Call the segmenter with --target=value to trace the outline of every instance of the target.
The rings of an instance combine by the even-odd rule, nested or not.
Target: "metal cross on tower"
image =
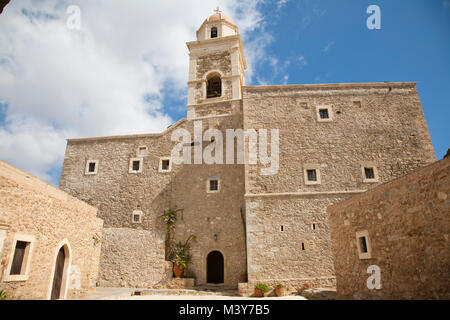
[[[215,10],[212,10],[217,13],[215,14],[220,14],[222,12],[219,8],[218,6]]]

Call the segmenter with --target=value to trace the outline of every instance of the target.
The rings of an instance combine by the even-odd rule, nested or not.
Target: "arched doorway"
[[[50,298],[51,300],[64,299],[65,297],[67,277],[67,273],[69,262],[69,251],[67,246],[63,244],[60,248],[57,254],[54,270],[51,293]]]
[[[218,251],[213,251],[208,254],[207,259],[207,283],[219,284],[224,283],[224,259],[222,254]]]

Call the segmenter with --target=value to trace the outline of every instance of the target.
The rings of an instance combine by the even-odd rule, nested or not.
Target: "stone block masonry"
[[[95,288],[98,274],[103,221],[96,216],[97,209],[0,160],[0,289],[5,291],[9,299],[50,299],[54,277],[57,254],[60,248],[64,248],[66,258],[61,276],[62,282],[59,299],[74,298]],[[13,271],[12,263],[16,248],[16,240],[28,243],[25,252],[21,269],[18,273]]]
[[[405,176],[383,184],[371,190],[338,203],[328,208],[338,296],[345,299],[450,299],[450,159],[447,158],[434,163]],[[371,289],[367,285],[367,281],[373,272],[368,273],[367,268],[373,264],[380,268],[380,287]],[[363,247],[357,235],[365,235],[365,255],[362,254]]]

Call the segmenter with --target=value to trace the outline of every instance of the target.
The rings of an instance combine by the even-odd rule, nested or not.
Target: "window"
[[[283,225],[281,225],[280,230],[281,232],[285,232],[283,231],[285,230]]]
[[[142,172],[143,160],[142,158],[132,158],[131,160],[130,158],[129,173],[140,173]]]
[[[210,191],[218,191],[218,180],[211,180],[209,181],[210,183]]]
[[[304,166],[304,176],[305,184],[308,185],[314,185],[321,184],[320,165],[317,165],[307,164],[305,165]]]
[[[220,192],[220,178],[218,177],[209,177],[207,181],[207,193],[215,193]]]
[[[319,113],[320,119],[329,119],[328,109],[319,109]]]
[[[171,171],[172,163],[170,157],[162,157],[161,159],[160,157],[159,172],[164,173],[169,172]]]
[[[303,241],[301,244],[302,251],[306,250],[305,249],[305,245]]]
[[[365,231],[356,232],[356,238],[358,254],[360,259],[370,259],[371,257],[371,248],[368,231],[364,230]]]
[[[32,251],[35,238],[34,236],[18,234],[16,234],[14,238],[12,250],[10,256],[9,264],[7,268],[7,272],[4,281],[26,281],[28,278]]]
[[[374,179],[375,177],[374,173],[374,169],[372,168],[364,168],[365,174],[366,179]]]
[[[321,106],[316,106],[317,120],[319,122],[328,122],[332,121],[332,108],[331,106],[327,106],[319,105]]]
[[[374,183],[379,181],[377,169],[373,164],[364,164],[360,167],[362,168],[363,182],[368,183]]]
[[[142,211],[136,210],[134,212],[133,210],[132,217],[132,223],[142,223],[142,215],[143,215]]]
[[[139,145],[138,150],[137,156],[139,157],[143,157],[148,155],[148,148],[145,146],[140,146]]]
[[[219,75],[215,73],[210,77],[208,77],[207,82],[207,98],[221,97],[222,93],[222,86],[221,79]]]
[[[217,38],[218,36],[218,32],[217,27],[212,27],[211,30],[211,38]]]
[[[316,224],[314,223],[311,225],[312,229],[312,230],[316,230]]]
[[[312,182],[312,181],[316,182],[317,180],[317,174],[315,169],[309,169],[311,170],[307,170],[307,173],[308,181]]]
[[[89,160],[86,162],[85,175],[93,175],[97,174],[98,170],[98,160]]]

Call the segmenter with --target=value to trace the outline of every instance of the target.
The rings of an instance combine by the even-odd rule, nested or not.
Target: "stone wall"
[[[153,231],[130,229],[132,228],[105,228],[103,232],[103,238],[100,262],[102,267],[99,273],[99,285],[105,287],[127,287],[150,288],[163,288],[167,287],[172,277],[172,266],[170,262],[165,261],[165,238],[163,234]]]
[[[95,288],[98,272],[103,221],[96,217],[97,209],[83,202],[0,160],[0,275],[1,279],[0,289],[5,290],[9,299],[49,299],[53,277],[53,272],[56,261],[56,254],[62,246],[66,245],[71,262],[67,274],[67,298],[72,298],[84,293],[91,289]],[[15,281],[10,281],[7,269],[14,251],[14,237],[19,234],[34,237],[33,248],[29,257],[29,271],[27,280]]]
[[[218,250],[224,255],[225,269],[225,287],[236,287],[240,276],[246,273],[245,233],[241,210],[245,213],[244,196],[244,164],[231,165],[221,164],[212,165],[202,164],[180,165],[172,164],[172,170],[168,173],[162,173],[158,171],[160,157],[170,157],[172,148],[179,142],[171,142],[171,135],[174,129],[182,128],[190,132],[193,140],[194,121],[182,120],[162,134],[68,140],[60,184],[61,189],[99,208],[99,217],[104,218],[106,228],[127,228],[152,231],[165,235],[166,227],[161,215],[166,209],[184,208],[183,216],[179,218],[175,228],[175,241],[184,241],[192,234],[198,238],[191,246],[193,261],[189,271],[200,285],[206,283],[206,257],[212,251]],[[210,117],[202,120],[202,133],[211,128],[220,129],[225,140],[225,129],[242,128],[242,118],[236,114],[223,117]],[[130,159],[136,157],[139,146],[148,146],[148,155],[143,157],[142,173],[135,174],[127,172]],[[220,193],[207,193],[207,182],[209,177],[220,177]],[[99,160],[98,173],[94,175],[85,175],[86,160]],[[106,263],[107,257],[101,261],[101,273],[110,275],[116,272],[112,264]],[[135,209],[143,212],[143,223],[132,223],[132,214]],[[133,277],[128,279],[124,275],[123,283],[135,283]],[[140,279],[145,283],[153,283],[153,277],[148,279]],[[204,141],[203,148],[209,145],[211,141]],[[141,246],[136,243],[135,250],[142,250]],[[133,270],[134,266],[130,265],[128,270]],[[112,251],[105,251],[105,256]]]
[[[333,284],[330,279],[334,277],[330,237],[326,208],[332,204],[359,193],[435,161],[435,156],[420,103],[414,83],[346,84],[243,87],[243,101],[244,129],[267,129],[270,135],[270,129],[279,129],[279,171],[273,175],[262,175],[261,170],[264,166],[259,163],[255,165],[245,164],[245,186],[246,200],[249,290],[255,282],[275,283],[280,282],[299,288],[307,281],[321,286],[324,278],[326,284]],[[307,165],[315,165],[320,171],[321,183],[313,185],[305,184],[304,171]],[[364,181],[362,166],[368,164],[374,165],[379,173],[378,181],[369,183]],[[318,122],[317,107],[330,107],[331,122]],[[312,223],[316,223],[316,229],[312,230]],[[285,231],[280,231],[283,224]],[[304,243],[304,251],[300,243]]]
[[[381,185],[365,193],[343,201],[328,208],[338,293],[341,298],[350,299],[450,299],[450,203],[449,199],[450,189],[450,159],[444,159],[403,177]],[[368,231],[370,254],[369,259],[360,259],[357,246],[356,232]],[[366,269],[372,265],[379,266],[381,273],[381,288],[369,290],[366,283],[369,276]]]

